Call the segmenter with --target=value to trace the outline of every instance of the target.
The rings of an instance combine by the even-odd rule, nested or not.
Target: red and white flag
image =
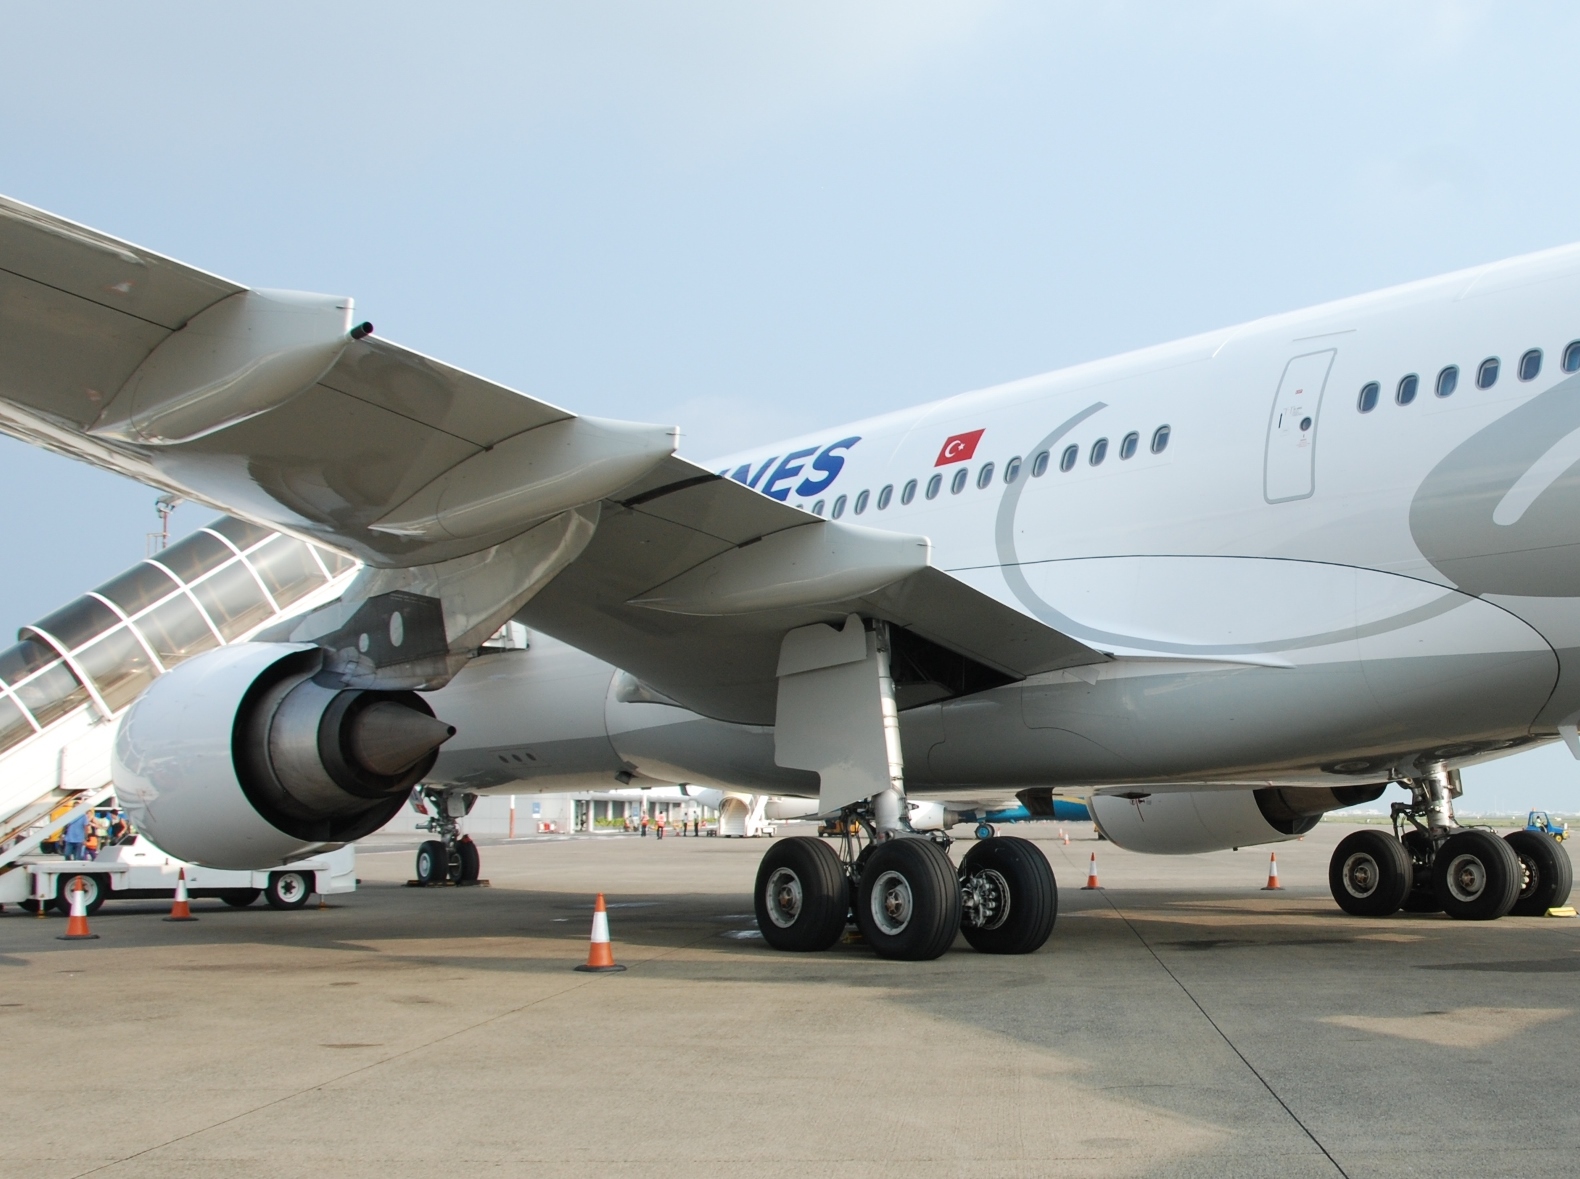
[[[970,460],[973,456],[979,441],[984,433],[984,428],[951,436],[944,442],[934,466],[941,466]]]

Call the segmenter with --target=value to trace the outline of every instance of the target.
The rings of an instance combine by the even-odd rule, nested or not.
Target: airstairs
[[[0,654],[0,875],[70,821],[104,803],[112,794],[110,755],[119,718],[153,680],[186,659],[223,644],[244,641],[278,621],[340,597],[360,565],[345,555],[227,516],[145,560],[19,633],[17,644]]]

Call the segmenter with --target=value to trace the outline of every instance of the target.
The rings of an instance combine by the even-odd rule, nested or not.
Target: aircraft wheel
[[[1044,944],[1054,928],[1057,912],[1057,886],[1051,866],[1039,848],[1028,840],[1014,837],[997,837],[975,844],[965,856],[959,874],[962,897],[961,934],[980,953],[1021,954],[1034,952]]]
[[[1568,854],[1551,834],[1522,830],[1510,833],[1503,838],[1516,854],[1521,866],[1521,886],[1518,898],[1510,910],[1510,916],[1542,916],[1550,908],[1564,905],[1568,900],[1572,884],[1572,865]]]
[[[449,868],[448,855],[444,843],[434,840],[422,842],[417,850],[415,870],[417,882],[424,885],[444,883],[447,879]]]
[[[986,822],[982,822],[977,825],[974,832],[976,839],[980,841],[984,841],[993,838],[996,833],[993,827]]]
[[[228,889],[220,894],[220,899],[228,906],[235,908],[244,908],[253,904],[262,894],[262,890],[254,888],[239,888],[237,889]]]
[[[480,874],[480,853],[475,843],[469,838],[463,838],[456,844],[456,854],[449,864],[454,882],[459,885],[472,885],[478,881]]]
[[[1344,911],[1356,916],[1386,916],[1398,911],[1411,889],[1413,878],[1411,859],[1400,842],[1390,833],[1368,830],[1353,833],[1339,843],[1330,861],[1329,876],[1330,890],[1335,900]]]
[[[796,837],[775,842],[760,861],[754,893],[754,905],[758,926],[766,943],[775,949],[799,952],[825,951],[837,942],[844,930],[850,904],[848,883],[838,856],[829,845],[811,837]]]
[[[877,845],[863,869],[855,907],[856,921],[863,935],[881,957],[908,960],[933,960],[948,950],[961,926],[961,892],[956,872],[946,852],[929,838],[897,837]]]
[[[314,889],[314,879],[311,873],[300,871],[288,870],[271,873],[264,894],[269,907],[281,910],[302,909],[308,902]]]
[[[1434,862],[1433,879],[1435,892],[1449,916],[1463,920],[1492,920],[1506,915],[1519,898],[1523,877],[1519,858],[1511,845],[1488,831],[1468,828],[1451,836],[1441,845]]]

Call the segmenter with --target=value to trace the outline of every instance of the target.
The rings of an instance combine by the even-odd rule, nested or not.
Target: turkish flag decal
[[[943,445],[934,466],[941,466],[969,460],[973,457],[978,443],[985,431],[983,428],[955,435],[948,438]]]

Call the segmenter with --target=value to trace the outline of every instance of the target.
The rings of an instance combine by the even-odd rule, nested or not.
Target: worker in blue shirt
[[[85,847],[87,835],[87,815],[80,815],[66,825],[64,839],[64,857],[69,860],[78,860],[85,859]]]

